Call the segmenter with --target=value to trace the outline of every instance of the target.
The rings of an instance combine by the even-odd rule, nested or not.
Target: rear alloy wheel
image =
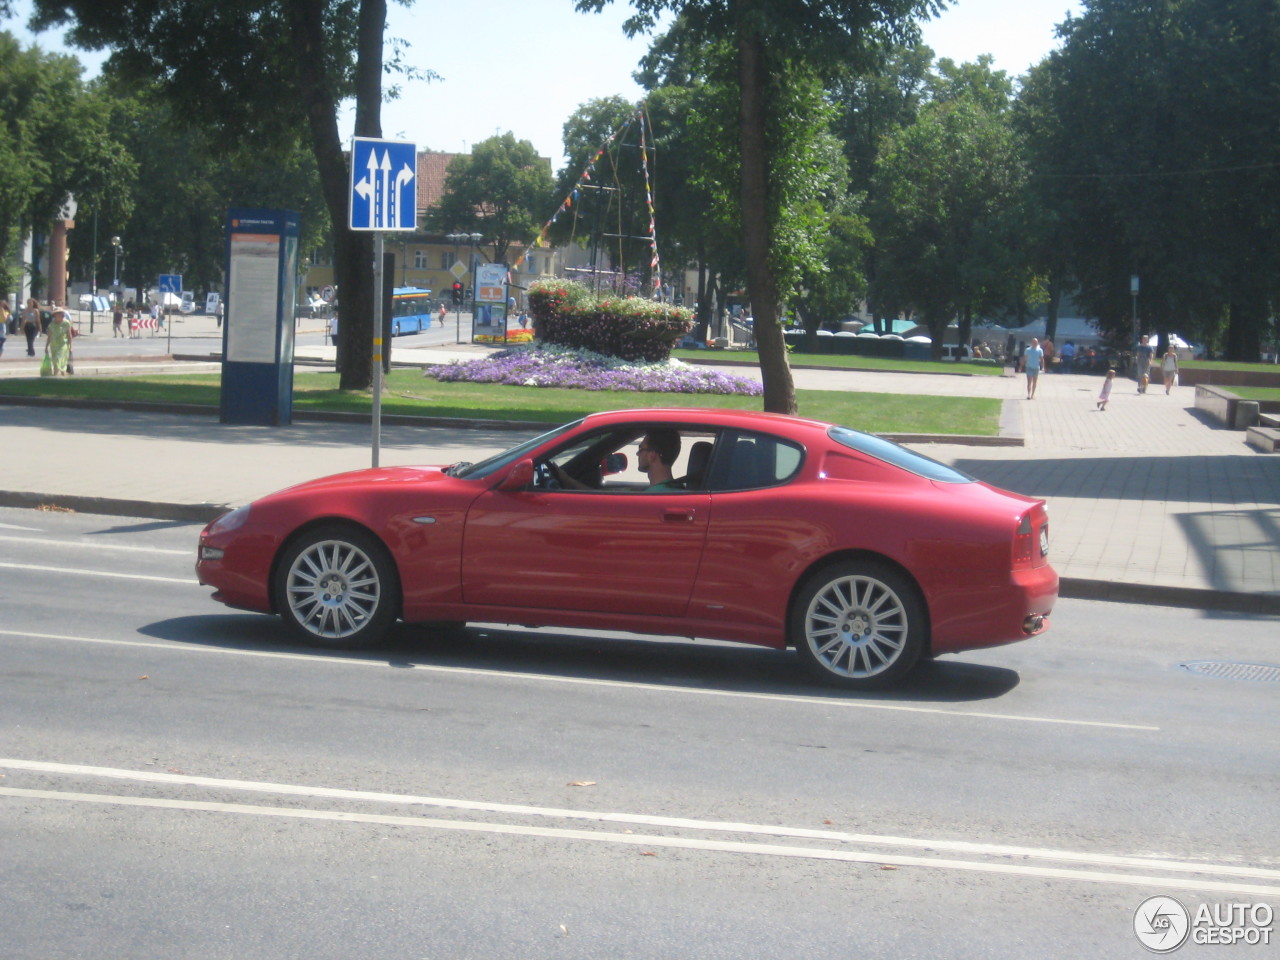
[[[382,544],[365,532],[339,525],[314,529],[292,544],[282,558],[277,571],[276,594],[278,610],[294,632],[308,641],[331,647],[351,647],[375,643],[382,638],[397,616],[400,589],[392,561]]]
[[[870,688],[885,686],[902,678],[914,667],[924,647],[924,617],[917,590],[907,577],[887,565],[868,561],[849,561],[818,571],[802,589],[791,612],[790,635],[806,668],[822,680],[845,687]]]

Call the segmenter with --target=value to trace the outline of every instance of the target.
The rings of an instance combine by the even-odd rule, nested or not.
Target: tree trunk
[[[770,238],[767,167],[764,46],[760,35],[740,26],[737,39],[739,76],[741,91],[739,120],[740,126],[741,178],[740,192],[748,284],[763,383],[763,409],[767,412],[795,414],[797,409],[794,385],[779,317],[779,300],[776,281],[769,259]]]
[[[347,230],[350,179],[348,164],[338,132],[337,106],[329,92],[324,69],[323,0],[288,0],[290,37],[299,67],[299,81],[323,193],[333,228],[335,252],[334,276],[338,287],[340,324],[337,356],[341,390],[365,390],[372,385],[372,350],[373,244],[371,235]],[[385,0],[362,0],[359,45],[356,134],[363,136],[380,136],[380,110],[381,36],[385,15]],[[378,37],[376,47],[377,66],[375,74],[367,62],[367,35],[375,18]]]
[[[1045,338],[1057,342],[1057,327],[1063,292],[1063,286],[1061,274],[1055,271],[1050,274],[1048,288],[1048,304],[1046,322]]]

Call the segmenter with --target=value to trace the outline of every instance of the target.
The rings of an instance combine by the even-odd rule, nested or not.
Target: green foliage
[[[594,297],[580,284],[561,281],[538,281],[528,291],[529,308],[540,339],[572,349],[583,349],[632,361],[659,362],[668,359],[676,343],[691,329],[691,311],[635,297]]]
[[[19,230],[45,231],[70,193],[76,198],[82,222],[95,205],[109,203],[119,210],[127,210],[137,166],[109,127],[102,97],[96,89],[82,83],[80,64],[72,57],[45,53],[37,48],[23,48],[9,33],[0,31],[0,263],[8,263],[11,242]],[[44,285],[35,278],[37,291]]]
[[[552,191],[550,164],[539,156],[530,141],[517,141],[511,132],[475,144],[470,155],[456,158],[449,167],[440,201],[429,216],[428,227],[442,233],[456,231],[481,233],[493,246],[493,262],[506,262],[508,248],[513,243],[528,243],[538,236]]]
[[[954,94],[925,106],[916,123],[885,140],[876,166],[872,220],[879,255],[878,302],[895,312],[917,311],[928,325],[938,351],[946,325],[957,316],[983,312],[1015,298],[1022,285],[1024,270],[1016,251],[1025,176],[1014,135],[1001,113],[991,111],[984,97],[973,95],[973,77],[969,73]]]
[[[1119,0],[1089,0],[1082,15],[1063,25],[1064,48],[1052,58],[1051,108],[1062,126],[1059,141],[1071,148],[1040,168],[1040,175],[1060,180],[1067,202],[1060,209],[1072,229],[1070,240],[1084,308],[1129,340],[1129,276],[1137,274],[1142,282],[1137,304],[1143,329],[1170,330],[1212,341],[1220,336],[1231,359],[1256,360],[1280,295],[1280,240],[1274,227],[1280,216],[1280,140],[1273,135],[1280,110],[1280,84],[1276,83],[1275,52],[1280,46],[1280,7],[1266,0],[1156,0],[1140,4]]]

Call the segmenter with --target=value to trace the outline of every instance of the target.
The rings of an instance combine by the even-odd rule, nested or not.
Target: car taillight
[[[1030,512],[1022,516],[1014,536],[1012,557],[1015,565],[1029,565],[1033,561],[1036,544]]]

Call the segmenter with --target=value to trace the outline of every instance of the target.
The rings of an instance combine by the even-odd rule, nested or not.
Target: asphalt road
[[[0,893],[0,953],[7,958],[161,958],[922,957],[1145,957],[1132,929],[1135,910],[1148,896],[1170,894],[1189,906],[1264,902],[1280,910],[1280,821],[1275,815],[1280,683],[1205,677],[1180,665],[1202,660],[1277,664],[1275,620],[1064,600],[1049,634],[1030,642],[939,660],[893,693],[854,696],[808,685],[789,654],[715,643],[474,626],[459,638],[403,627],[386,647],[352,656],[290,646],[275,620],[221,608],[193,580],[193,525],[0,509],[0,843],[7,867]],[[1185,946],[1178,955],[1277,956],[1271,946]]]

